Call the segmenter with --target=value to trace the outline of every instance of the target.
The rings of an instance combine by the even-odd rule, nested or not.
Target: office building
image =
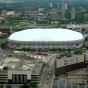
[[[55,77],[59,77],[58,76],[67,72],[68,72],[80,69],[81,68],[87,68],[88,63],[86,63],[86,59],[85,55],[73,55],[70,57],[62,57],[59,59],[60,58],[56,59],[55,64]]]
[[[67,9],[67,4],[64,2],[62,2],[61,12],[62,14],[62,18],[65,18],[65,13]]]
[[[6,18],[7,16],[7,10],[2,10],[2,16]]]
[[[10,27],[0,27],[0,32],[2,32],[2,34],[8,34],[8,35],[12,34],[12,28]]]
[[[57,9],[60,9],[60,5],[61,4],[57,3]]]
[[[71,19],[75,19],[75,8],[73,6],[71,9]]]
[[[51,2],[50,4],[49,2],[49,7],[52,8],[53,7]]]
[[[30,83],[31,81],[37,83],[39,83],[41,75],[42,70],[42,66],[43,64],[42,63],[38,64],[39,63],[34,63],[33,60],[27,60],[29,61],[20,59],[13,57],[8,57],[6,58],[5,58],[4,62],[1,62],[0,65],[0,83],[3,84],[19,84]]]
[[[13,11],[2,10],[2,17],[7,18],[18,18],[22,15],[20,13],[16,13]]]
[[[53,20],[58,20],[58,15],[56,10],[52,10],[50,13],[52,21]]]

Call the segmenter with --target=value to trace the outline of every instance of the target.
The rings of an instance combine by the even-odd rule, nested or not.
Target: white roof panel
[[[34,41],[35,42],[40,41],[38,42],[43,41],[43,42],[52,41],[72,41],[79,40],[83,39],[83,35],[81,33],[71,30],[67,29],[63,29],[59,28],[58,29],[54,28],[55,29],[29,29],[17,32],[13,33],[8,39],[10,40],[19,41],[24,41],[28,42],[26,41],[31,42],[29,41],[33,42]]]

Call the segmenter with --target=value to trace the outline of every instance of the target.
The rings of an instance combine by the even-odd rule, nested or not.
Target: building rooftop
[[[60,58],[56,59],[56,61],[65,60],[67,59],[68,60],[78,57],[82,57],[83,56],[84,58],[84,55],[72,55],[71,57],[67,57],[67,56],[62,57],[59,59]]]
[[[24,59],[24,60],[12,57],[8,57],[4,59],[3,63],[0,63],[0,69],[4,68],[4,66],[7,66],[8,67],[8,71],[14,70],[15,71],[30,71],[31,73],[31,75],[39,75],[42,67],[43,63],[41,63],[31,60],[28,61]]]

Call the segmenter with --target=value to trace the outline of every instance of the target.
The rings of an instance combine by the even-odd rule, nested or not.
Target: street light
[[[72,82],[71,84],[71,88],[73,88]]]
[[[59,81],[58,83],[58,88],[59,88]]]
[[[85,88],[87,88],[86,85],[85,83]]]
[[[64,88],[66,88],[66,81],[65,84]]]
[[[78,84],[78,88],[79,88],[79,82]]]

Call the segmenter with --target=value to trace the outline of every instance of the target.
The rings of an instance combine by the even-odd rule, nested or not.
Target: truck
[[[20,51],[13,51],[14,54],[20,54]]]

